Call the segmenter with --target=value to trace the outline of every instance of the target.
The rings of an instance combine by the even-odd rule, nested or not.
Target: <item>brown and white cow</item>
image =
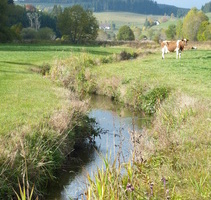
[[[164,59],[164,54],[169,52],[173,52],[176,51],[176,58],[179,58],[177,57],[181,58],[181,53],[186,45],[187,45],[188,40],[186,39],[181,39],[183,40],[171,41],[164,41],[161,43],[162,51],[162,59]]]

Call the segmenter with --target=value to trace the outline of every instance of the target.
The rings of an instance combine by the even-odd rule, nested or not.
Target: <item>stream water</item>
[[[102,130],[102,132],[99,136],[95,138],[95,145],[93,146],[88,143],[79,148],[75,149],[75,151],[71,153],[71,158],[66,164],[63,170],[59,173],[57,181],[50,189],[48,197],[48,200],[60,200],[81,199],[81,194],[85,192],[86,186],[86,176],[88,172],[91,176],[96,171],[98,167],[102,168],[103,164],[102,156],[105,158],[107,154],[111,163],[115,159],[118,154],[121,162],[128,161],[131,157],[133,148],[130,140],[130,136],[129,131],[134,130],[141,129],[143,121],[138,116],[134,117],[134,114],[127,109],[123,108],[112,101],[109,98],[100,96],[94,96],[91,100],[91,104],[92,108],[88,116],[95,118],[99,126]],[[121,154],[117,153],[121,152]]]

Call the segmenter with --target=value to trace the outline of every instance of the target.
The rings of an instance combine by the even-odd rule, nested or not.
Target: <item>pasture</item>
[[[0,45],[0,105],[1,109],[0,118],[0,135],[8,133],[21,126],[28,124],[32,125],[42,121],[43,117],[47,117],[55,110],[62,106],[62,98],[60,95],[58,87],[47,78],[42,77],[41,75],[35,72],[37,68],[41,68],[43,64],[53,65],[56,60],[70,57],[73,55],[78,55],[82,52],[90,53],[93,57],[100,56],[106,56],[115,52],[119,52],[121,48],[112,48],[90,47],[71,46],[35,45]]]
[[[157,20],[162,16],[154,15],[146,15],[133,13],[125,12],[103,12],[101,13],[94,13],[94,14],[97,19],[99,23],[107,23],[111,24],[112,22],[115,23],[117,29],[124,25],[132,26],[136,26],[137,27],[142,28],[147,17],[148,18],[152,18],[153,20]]]

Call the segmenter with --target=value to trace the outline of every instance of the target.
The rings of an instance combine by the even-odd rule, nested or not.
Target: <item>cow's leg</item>
[[[178,59],[179,53],[179,49],[177,47],[176,52],[176,59]]]
[[[181,59],[181,51],[179,51],[179,59]]]
[[[165,49],[165,47],[163,47],[162,50],[162,59],[164,59]]]

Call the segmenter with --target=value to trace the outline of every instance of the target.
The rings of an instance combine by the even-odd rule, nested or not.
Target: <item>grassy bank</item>
[[[88,199],[175,199],[210,199],[211,195],[211,178],[210,161],[211,149],[210,109],[211,89],[210,84],[211,70],[210,63],[211,52],[209,48],[205,50],[199,46],[197,51],[190,50],[182,52],[182,60],[175,60],[175,54],[168,54],[165,60],[161,60],[161,54],[159,49],[146,51],[146,49],[138,49],[139,57],[131,60],[118,62],[114,59],[112,63],[97,65],[94,60],[90,66],[86,66],[83,70],[83,80],[81,85],[89,92],[94,92],[98,94],[105,95],[131,106],[148,114],[154,114],[151,128],[144,129],[141,133],[135,132],[131,133],[134,140],[135,147],[134,151],[136,155],[132,166],[128,164],[120,166],[118,170],[110,166],[105,160],[106,170],[99,170],[95,177],[96,181],[95,184],[91,179],[87,191],[87,195]],[[120,172],[121,167],[126,169],[126,173],[123,177]]]
[[[64,158],[72,149],[75,141],[86,137],[91,133],[89,125],[83,122],[87,121],[86,115],[88,102],[80,101],[78,95],[62,87],[48,77],[48,72],[44,77],[41,73],[45,67],[49,68],[56,62],[86,52],[94,57],[102,57],[111,55],[116,51],[120,51],[119,49],[95,47],[48,45],[23,45],[11,44],[9,45],[0,45],[0,136],[0,198],[9,198],[15,194],[13,189],[19,193],[18,180],[20,181],[21,187],[26,188],[28,192],[32,190],[34,184],[34,194],[38,194],[45,189],[48,181],[53,178],[54,170],[60,166]]]

